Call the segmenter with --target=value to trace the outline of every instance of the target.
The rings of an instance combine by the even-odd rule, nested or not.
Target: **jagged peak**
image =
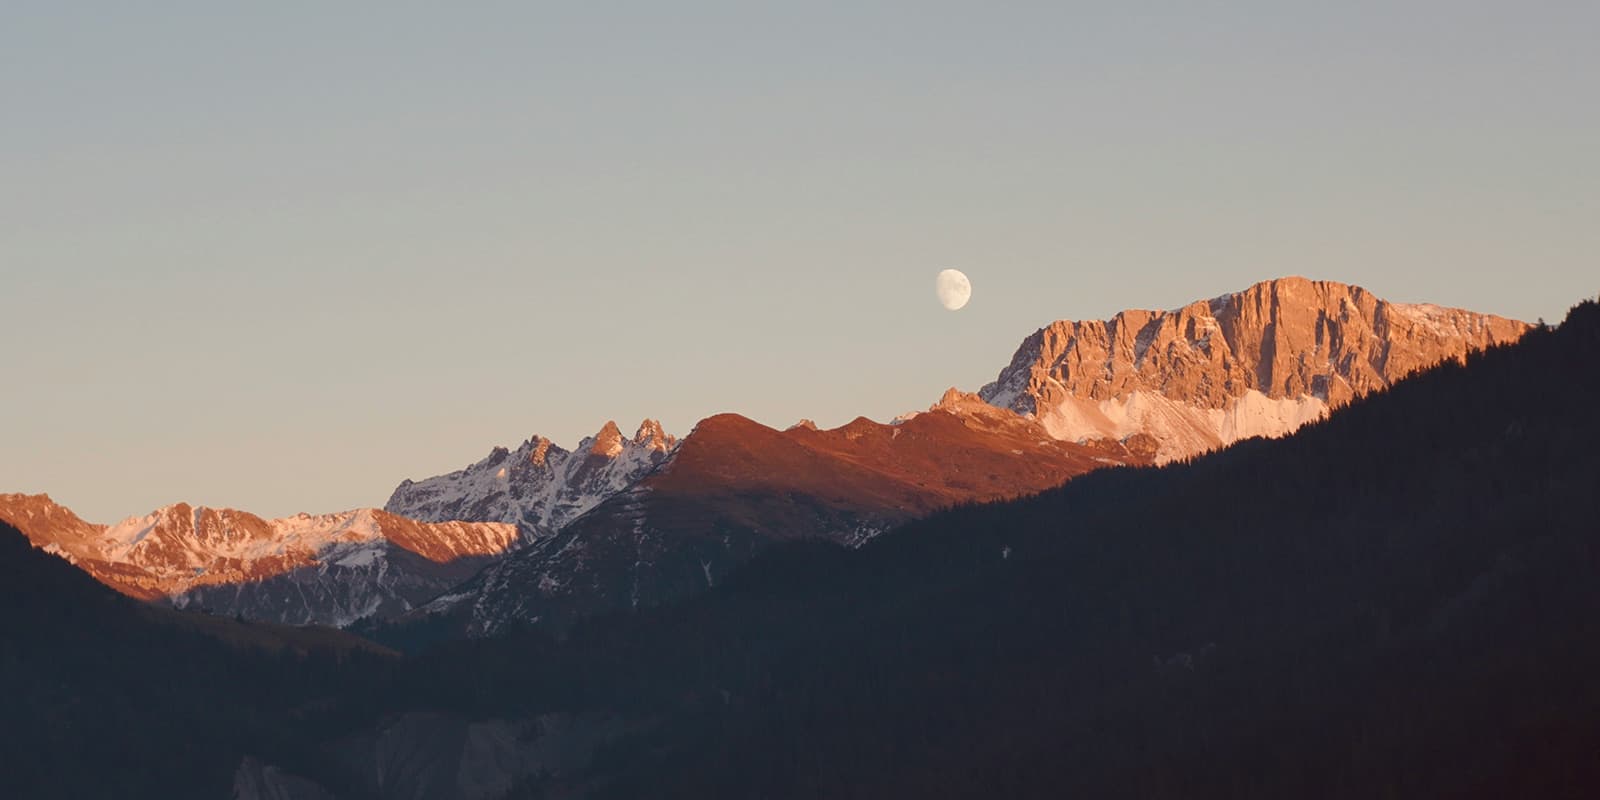
[[[931,408],[936,409],[949,409],[954,408],[960,405],[964,399],[971,398],[976,399],[976,395],[972,395],[963,392],[956,387],[952,386],[945,391],[938,402]]]
[[[592,438],[589,450],[590,454],[606,457],[614,457],[623,450],[623,435],[614,420],[608,420]]]
[[[964,392],[955,387],[950,387],[941,397],[938,402],[930,407],[928,411],[942,411],[965,414],[990,412],[994,408],[978,394]]]
[[[802,429],[814,431],[818,430],[817,424],[812,420],[808,418],[802,418],[785,430],[793,430]]]
[[[543,466],[547,463],[548,453],[552,445],[551,440],[545,437],[536,435],[525,446],[530,446],[528,459],[530,464],[537,466]]]
[[[17,503],[25,502],[56,505],[60,505],[53,500],[48,493],[29,494],[20,492],[18,493],[0,493],[0,502]]]
[[[677,442],[675,437],[666,433],[658,420],[647,418],[642,420],[632,441],[633,444],[659,450],[663,450],[671,447]]]

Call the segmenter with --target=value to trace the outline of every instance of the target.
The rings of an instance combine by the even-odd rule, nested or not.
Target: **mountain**
[[[519,621],[562,627],[581,617],[610,610],[648,606],[702,590],[773,542],[816,537],[854,547],[892,526],[946,506],[1014,497],[1049,488],[1075,475],[1109,465],[1148,463],[1156,444],[1144,437],[1070,444],[1053,438],[1038,423],[951,389],[934,407],[890,425],[861,418],[829,431],[801,423],[781,432],[732,413],[703,419],[660,466],[562,528],[507,557],[411,617],[444,616],[474,634],[494,634]]]
[[[582,620],[557,639],[535,629],[449,643],[386,668],[338,703],[341,723],[306,733],[330,757],[244,763],[242,783],[274,763],[314,787],[360,782],[379,798],[413,797],[393,753],[417,744],[451,776],[469,762],[514,798],[1127,797],[1139,798],[1594,797],[1600,789],[1600,631],[1600,421],[1591,408],[1600,388],[1600,304],[1584,303],[1555,331],[1536,329],[1517,342],[1439,365],[1280,439],[1252,441],[1181,464],[1097,471],[1035,496],[938,512],[851,548],[817,539],[776,543],[705,591],[671,604]],[[459,731],[471,723],[521,730],[515,748]],[[476,797],[456,784],[433,796]],[[543,724],[552,715],[589,724]]]
[[[1213,450],[1243,438],[1283,435],[1361,396],[1389,386],[1417,370],[1494,345],[1513,342],[1530,329],[1528,324],[1494,316],[1435,306],[1386,302],[1358,286],[1293,277],[1259,283],[1243,291],[1197,302],[1169,311],[1124,310],[1106,321],[1057,321],[1028,336],[996,379],[978,392],[986,401],[1037,418],[1054,437],[1070,441],[1145,433],[1160,441],[1159,459],[1165,461]]]
[[[645,419],[631,439],[624,437],[614,421],[608,421],[598,433],[581,441],[576,450],[567,451],[541,436],[533,436],[515,450],[495,447],[485,459],[455,472],[419,481],[404,480],[385,505],[386,511],[415,519],[439,522],[463,520],[502,522],[517,525],[528,542],[554,533],[573,519],[626,488],[669,458],[678,442],[676,437],[666,434],[658,421]]]
[[[1173,311],[1125,311],[1104,322],[1056,322],[1027,338],[997,380],[971,396],[952,389],[930,412],[908,414],[889,427],[861,418],[829,432],[805,421],[782,433],[730,414],[708,418],[680,444],[647,420],[633,440],[623,438],[613,423],[569,453],[536,436],[513,452],[499,447],[481,462],[449,475],[399,485],[386,508],[418,518],[515,521],[534,544],[427,607],[428,614],[470,615],[469,631],[489,634],[516,620],[562,624],[588,612],[653,603],[703,588],[770,542],[809,536],[855,545],[886,528],[951,504],[1012,497],[1049,488],[1097,467],[1190,457],[1251,436],[1279,436],[1425,367],[1521,337],[1531,326],[1496,317],[1434,306],[1387,303],[1356,286],[1286,277]],[[1042,447],[1048,441],[1085,448]]]
[[[1281,439],[1250,441],[1179,464],[1098,470],[1038,495],[937,511],[851,545],[814,537],[783,538],[714,578],[715,585],[674,601],[583,618],[560,633],[517,628],[396,659],[338,630],[297,629],[157,607],[117,594],[0,521],[0,740],[7,797],[222,797],[260,798],[957,797],[1594,797],[1600,789],[1600,632],[1600,421],[1591,408],[1600,386],[1600,304],[1583,303],[1562,326],[1430,368]],[[679,456],[753,442],[724,468],[712,457],[658,492],[683,496],[700,486],[716,503],[644,508],[645,529],[731,503],[724,530],[735,532],[749,502],[762,519],[785,503],[758,489],[791,473],[810,498],[776,519],[819,508],[849,524],[845,506],[908,497],[933,450],[950,444],[960,457],[930,473],[954,494],[1006,484],[993,440],[1115,461],[1114,441],[1080,449],[1039,435],[1041,424],[952,393],[947,404],[894,425],[772,431],[732,415],[708,419],[680,444]],[[72,528],[67,511],[34,500],[32,513]],[[665,481],[676,459],[635,486]]]
[[[44,495],[0,494],[0,518],[22,530],[37,547],[63,556],[100,581],[134,598],[169,601],[173,606],[202,608],[221,614],[291,624],[314,623],[343,626],[363,617],[398,615],[459,582],[518,543],[515,527],[501,523],[423,523],[374,509],[267,520],[245,512],[176,504],[108,526],[88,523]]]

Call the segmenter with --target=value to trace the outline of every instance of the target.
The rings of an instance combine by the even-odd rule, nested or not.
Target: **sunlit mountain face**
[[[994,382],[971,394],[952,388],[925,410],[825,429],[803,420],[781,431],[728,412],[703,419],[680,438],[647,419],[631,437],[611,422],[569,451],[538,435],[449,474],[401,482],[384,508],[278,518],[179,503],[109,525],[88,522],[44,495],[0,495],[10,602],[0,627],[19,647],[0,659],[0,676],[34,698],[14,708],[6,750],[26,760],[20,796],[49,796],[83,729],[105,718],[118,730],[85,750],[100,766],[59,783],[74,793],[324,800],[331,798],[1010,796],[1133,796],[1256,797],[1406,794],[1586,796],[1600,772],[1583,766],[1600,733],[1589,714],[1600,652],[1583,621],[1600,608],[1591,550],[1600,437],[1589,405],[1600,348],[1600,305],[1582,304],[1558,331],[1455,309],[1389,303],[1348,285],[1284,278],[1166,312],[1125,311],[1104,322],[1056,322],[1027,337]],[[1487,735],[1517,718],[1517,736]]]
[[[805,422],[779,432],[730,413],[704,419],[682,441],[648,418],[630,438],[612,421],[569,451],[539,435],[452,473],[400,483],[384,508],[267,520],[242,511],[175,505],[111,525],[91,525],[41,496],[0,495],[0,516],[117,590],[139,598],[248,618],[288,623],[425,625],[455,634],[488,635],[517,623],[563,627],[593,613],[648,606],[704,590],[772,543],[812,537],[855,547],[890,527],[954,504],[994,501],[1037,492],[1098,468],[1184,459],[1253,436],[1281,436],[1430,365],[1518,339],[1531,326],[1497,317],[1428,305],[1389,303],[1356,286],[1286,277],[1167,311],[1123,311],[1104,321],[1051,323],[1025,339],[997,379],[972,396],[953,389],[931,407],[884,424],[862,418],[828,431]]]
[[[1387,387],[1418,370],[1492,346],[1514,342],[1532,327],[1527,323],[1459,309],[1389,302],[1362,288],[1329,281],[1285,277],[1167,311],[1127,310],[1104,321],[1057,321],[1026,338],[1005,370],[979,393],[987,401],[1036,418],[1054,436],[1069,440],[1149,434],[1158,441],[1158,460],[1168,461],[1209,451],[1248,437],[1284,435],[1361,396]]]
[[[353,797],[575,797],[1108,796],[1183,797],[1590,796],[1600,780],[1594,760],[1600,643],[1589,622],[1600,610],[1594,539],[1600,514],[1600,423],[1589,400],[1600,391],[1600,305],[1585,304],[1563,325],[1414,374],[1286,437],[1250,440],[1185,462],[1153,466],[1154,443],[1134,452],[1041,437],[1038,422],[956,392],[899,424],[773,430],[731,415],[703,421],[655,472],[562,529],[523,546],[466,584],[487,607],[516,596],[555,619],[510,615],[508,624],[403,656],[338,630],[268,624],[156,606],[117,593],[8,526],[0,526],[1,630],[0,679],[18,691],[1,732],[17,797],[104,795],[302,800]],[[866,538],[784,535],[726,572],[706,571],[703,549],[657,570],[696,581],[692,591],[582,610],[516,583],[540,544],[589,552],[588,564],[623,563],[601,522],[610,503],[633,505],[644,530],[666,518],[686,541],[695,524],[848,531],[862,509],[906,505],[907,517]],[[1047,466],[1101,466],[1037,494],[938,511],[959,493],[996,491],[1019,478],[988,468],[1006,460]],[[91,538],[102,532],[40,498],[8,498],[8,509]],[[595,569],[547,573],[608,587],[594,596],[630,598],[634,574]]]
[[[111,525],[88,524],[46,495],[0,495],[0,518],[22,530],[36,546],[60,555],[109,586],[132,597],[233,616],[294,624],[347,625],[361,618],[400,614],[464,579],[517,544],[516,527],[499,523],[422,523],[375,509],[267,520],[238,510],[196,507],[181,503]]]

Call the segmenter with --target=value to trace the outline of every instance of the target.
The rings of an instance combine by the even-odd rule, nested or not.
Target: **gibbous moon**
[[[965,274],[958,270],[952,269],[945,269],[938,274],[936,281],[936,293],[940,302],[946,310],[955,311],[964,307],[970,299],[971,293],[971,283]]]

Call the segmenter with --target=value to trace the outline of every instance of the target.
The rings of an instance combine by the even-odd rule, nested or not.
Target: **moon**
[[[940,303],[947,310],[956,311],[964,307],[969,301],[971,294],[971,283],[967,276],[959,270],[953,269],[945,269],[939,273],[936,279],[936,293]]]

